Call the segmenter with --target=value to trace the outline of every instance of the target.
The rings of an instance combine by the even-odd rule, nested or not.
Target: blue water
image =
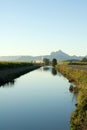
[[[70,130],[70,118],[71,114],[73,111],[75,106],[76,100],[73,94],[69,92],[69,88],[70,84],[67,79],[63,77],[60,73],[58,73],[50,67],[48,68],[42,68],[38,69],[20,77],[21,78],[16,79],[14,83],[13,84],[11,83],[0,87],[0,130]]]

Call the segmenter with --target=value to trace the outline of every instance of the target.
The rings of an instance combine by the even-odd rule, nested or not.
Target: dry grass
[[[78,100],[77,98],[78,104],[76,110],[74,111],[71,117],[71,130],[87,130],[87,69],[86,71],[87,66],[75,65],[76,66],[72,65],[74,66],[64,65],[59,65],[55,68],[57,68],[59,72],[60,72],[67,78],[71,81],[74,81],[72,82],[76,83],[76,85],[79,90],[78,95]]]
[[[87,65],[70,65],[68,66],[72,68],[75,69],[73,68],[80,70],[84,70],[86,73],[87,69]]]

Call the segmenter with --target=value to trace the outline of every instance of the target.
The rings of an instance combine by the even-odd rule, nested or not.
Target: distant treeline
[[[87,65],[87,58],[85,57],[80,61],[76,62],[72,62],[74,61],[69,62],[70,65]]]
[[[69,62],[68,65],[87,65],[87,62]]]

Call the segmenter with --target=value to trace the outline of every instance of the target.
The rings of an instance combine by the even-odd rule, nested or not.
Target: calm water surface
[[[21,78],[16,79],[16,81],[12,83],[0,87],[0,130],[70,130],[70,123],[69,125],[70,116],[74,109],[76,100],[72,93],[69,92],[69,88],[70,84],[67,79],[64,78],[61,74],[56,72],[55,70],[50,67],[48,68],[50,69],[44,68],[46,69],[42,68],[38,69],[20,77]]]

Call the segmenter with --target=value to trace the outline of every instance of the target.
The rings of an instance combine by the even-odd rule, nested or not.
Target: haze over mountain
[[[75,55],[71,56],[60,50],[59,51],[53,52],[52,51],[50,55],[36,56],[0,56],[0,61],[28,61],[26,62],[31,61],[42,61],[44,57],[45,58],[49,58],[51,61],[54,57],[55,58],[59,61],[73,60],[80,60],[84,57],[82,56],[77,56]]]

